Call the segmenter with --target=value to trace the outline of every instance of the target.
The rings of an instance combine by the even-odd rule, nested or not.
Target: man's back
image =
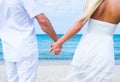
[[[34,25],[34,16],[35,16],[41,13],[40,7],[39,7],[35,4],[34,0],[10,0],[12,1],[6,0],[0,0],[0,11],[1,9],[0,18],[0,37],[3,43],[4,42],[5,42],[3,46],[4,46],[3,49],[5,50],[4,53],[4,58],[10,61],[19,61],[23,59],[23,57],[28,56],[30,55],[26,52],[30,52],[32,48],[33,48],[37,49],[36,40],[35,30]],[[30,2],[29,3],[29,4],[26,3]],[[14,51],[15,51],[16,51],[15,53]],[[14,53],[13,55],[13,51]]]
[[[119,6],[120,0],[103,0],[102,4],[101,4],[97,10],[96,10],[92,16],[92,18],[99,20],[108,22],[112,23],[117,24],[120,22],[120,4]]]

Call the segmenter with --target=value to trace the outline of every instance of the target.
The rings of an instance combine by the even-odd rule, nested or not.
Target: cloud
[[[44,12],[50,20],[55,28],[56,32],[58,33],[62,33],[66,32],[69,27],[73,24],[80,15],[81,12],[84,4],[84,3],[82,2],[86,0],[38,0],[39,5],[41,5],[41,8],[42,6]],[[39,29],[38,27],[37,29],[37,33],[44,33],[39,31],[41,30],[38,30]],[[63,29],[64,27],[64,31]]]
[[[47,16],[50,20],[52,23],[52,24],[54,27],[57,33],[65,33],[68,29],[69,28],[71,27],[78,18],[80,15],[81,11],[82,11],[85,4],[86,0],[37,0],[38,2],[44,10],[45,14],[47,14]],[[40,26],[36,24],[37,33],[45,33],[37,27],[39,27]],[[120,24],[119,24],[117,29],[116,29],[115,33],[120,33]],[[85,26],[80,32],[80,33],[85,32],[86,28]]]
[[[52,16],[54,16],[59,15],[59,16],[63,14],[64,16],[69,15],[76,13],[76,11],[78,11],[79,9],[79,13],[81,8],[82,9],[81,5],[81,1],[85,1],[83,0],[38,0],[38,2],[42,7],[44,12]]]

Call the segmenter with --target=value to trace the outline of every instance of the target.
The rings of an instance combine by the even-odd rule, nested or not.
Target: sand
[[[51,61],[53,62],[49,61],[44,62],[46,61],[41,61],[43,62],[39,62],[38,67],[36,80],[38,80],[35,82],[60,82],[61,80],[65,78],[65,77],[68,73],[70,69],[70,61],[61,61],[63,62],[59,61]],[[4,62],[0,62],[0,82],[7,82],[7,78],[6,73],[5,63]],[[114,74],[113,77],[112,82],[120,82],[120,65],[116,65],[115,68]]]

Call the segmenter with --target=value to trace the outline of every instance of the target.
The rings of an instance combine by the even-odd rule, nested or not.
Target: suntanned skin
[[[42,13],[40,14],[35,17],[37,20],[43,31],[49,35],[54,41],[57,41],[58,39],[57,35],[52,26],[52,25],[49,20],[45,15],[45,14]]]
[[[91,17],[91,18],[102,21],[110,23],[117,24],[120,22],[120,7],[119,3],[120,5],[120,0],[103,0],[103,2],[101,4],[93,14]],[[60,46],[69,39],[82,29],[83,25],[86,23],[86,19],[83,19],[79,18],[75,24],[63,35],[65,36],[63,36],[58,40],[56,41],[58,42],[56,42],[51,45],[50,52],[59,47]]]
[[[54,42],[58,40],[58,38],[56,32],[55,32],[51,23],[47,17],[44,13],[42,13],[36,16],[35,17],[41,27],[42,30],[51,37],[54,41]],[[60,46],[55,50],[58,50],[53,53],[56,54],[57,53],[58,55],[61,51],[62,46]]]
[[[120,21],[120,0],[104,0],[103,2],[99,7],[94,13],[91,18],[92,18],[103,21],[115,24],[118,24]]]

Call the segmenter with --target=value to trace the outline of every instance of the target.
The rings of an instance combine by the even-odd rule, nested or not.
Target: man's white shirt
[[[13,61],[19,61],[23,59],[28,56],[32,55],[34,52],[34,54],[38,54],[37,46],[37,42],[35,34],[34,21],[34,17],[39,14],[43,12],[42,8],[37,4],[37,0],[0,0],[0,8],[1,12],[0,17],[0,37],[2,41],[3,45],[3,49],[4,57],[6,60]]]

